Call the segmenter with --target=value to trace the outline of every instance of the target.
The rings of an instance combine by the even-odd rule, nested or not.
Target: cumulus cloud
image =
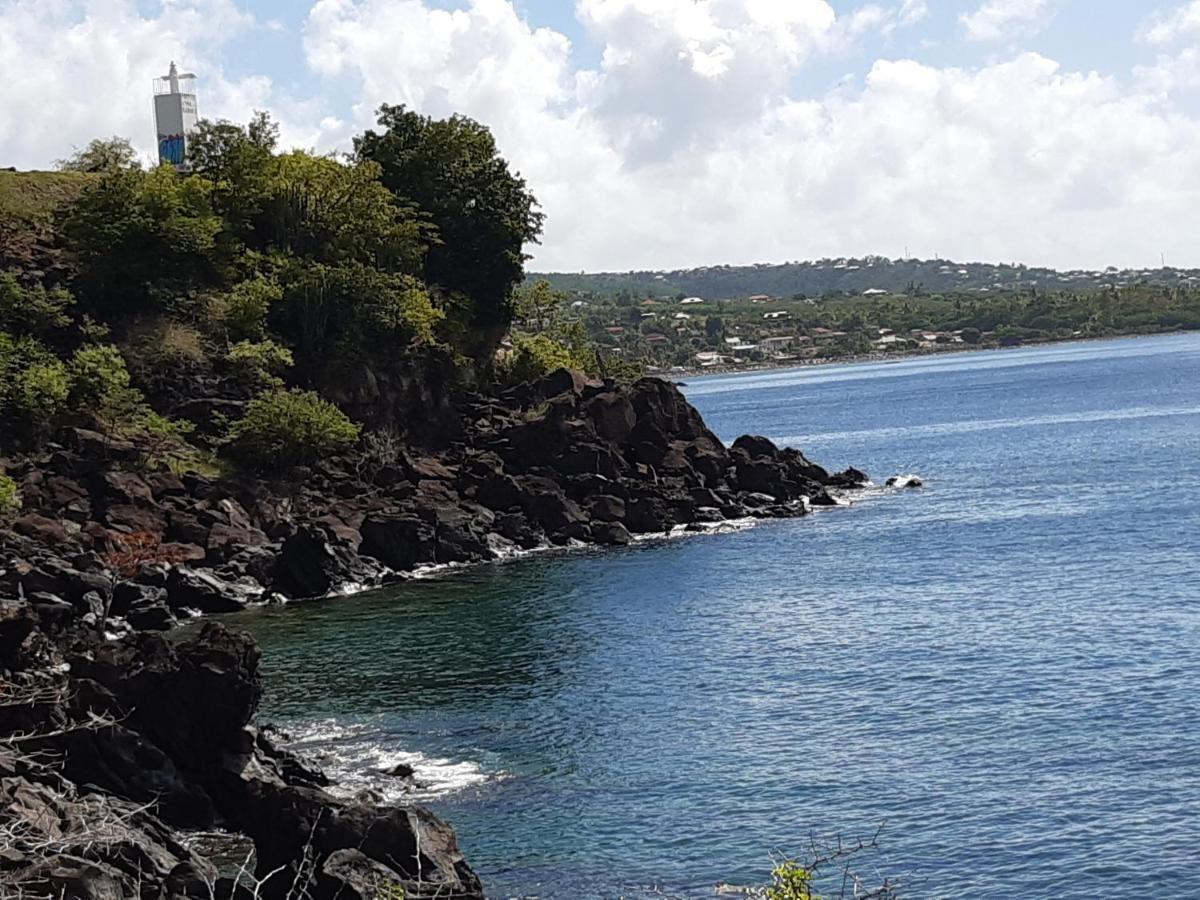
[[[1142,24],[1138,32],[1138,39],[1145,43],[1155,45],[1169,44],[1189,36],[1200,35],[1200,0],[1191,1],[1166,12],[1159,12],[1148,17]]]
[[[155,16],[143,14],[134,0],[55,0],[20,0],[0,5],[0,164],[22,167],[43,165],[95,137],[119,134],[131,137],[136,147],[150,159],[155,146],[149,99],[152,79],[163,74],[172,58],[207,75],[201,113],[211,115],[229,109],[241,115],[252,104],[264,104],[271,95],[270,79],[261,75],[242,80],[226,80],[218,63],[220,46],[226,41],[257,27],[255,19],[232,0],[184,0],[164,4]]]
[[[260,27],[230,0],[191,0],[167,5],[157,16],[138,15],[134,3],[110,2],[0,5],[0,159],[41,164],[94,134],[149,132],[147,86],[164,64],[157,56],[178,54],[205,72],[201,111],[243,118],[252,107],[271,107],[285,121],[285,140],[325,150],[344,149],[382,102],[401,102],[438,117],[461,111],[491,126],[503,153],[527,179],[549,218],[534,266],[566,270],[649,268],[876,253],[899,255],[906,244],[919,254],[1067,265],[1141,264],[1164,250],[1175,259],[1195,259],[1186,227],[1200,199],[1200,122],[1172,99],[1174,89],[1200,81],[1197,55],[1188,46],[1127,78],[1066,70],[1045,55],[1017,52],[974,66],[942,67],[911,59],[881,59],[832,88],[800,88],[813,58],[841,59],[854,35],[881,34],[916,23],[928,12],[924,2],[865,3],[838,15],[825,0],[578,0],[577,14],[588,41],[600,47],[596,64],[580,69],[567,36],[526,20],[510,0],[471,0],[452,10],[426,0],[319,0],[311,6],[302,35],[307,66],[325,81],[322,97],[351,97],[333,109],[323,98],[284,98],[267,76],[227,78],[216,64],[224,33]],[[104,104],[76,102],[75,80],[111,86]],[[203,40],[187,32],[178,17],[185,9],[202,18]],[[991,18],[991,27],[1009,28],[1017,19]],[[41,60],[49,88],[34,81]],[[13,77],[26,78],[19,93],[7,87]],[[1001,9],[995,0],[975,12]]]
[[[960,14],[960,21],[964,27],[968,38],[977,41],[993,41],[1007,37],[1016,32],[1035,26],[1046,19],[1050,11],[1050,0],[985,0],[974,12]]]

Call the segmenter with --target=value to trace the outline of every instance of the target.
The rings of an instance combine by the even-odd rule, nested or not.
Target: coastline
[[[681,370],[659,370],[654,373],[655,377],[668,378],[675,381],[686,378],[700,378],[710,376],[723,376],[874,363],[900,362],[919,358],[992,351],[1006,351],[1043,346],[1156,337],[1200,333],[1192,329],[1170,330],[1027,340],[1008,346],[992,344],[965,345],[959,344],[894,352],[876,352],[829,358],[794,359],[756,363],[744,366],[717,366],[705,368],[692,367]]]
[[[94,790],[104,791],[107,816],[122,816],[128,804],[144,804],[135,833],[119,835],[162,863],[153,878],[141,871],[136,855],[118,856],[102,841],[80,857],[124,890],[152,882],[163,896],[239,897],[237,877],[253,878],[266,898],[285,895],[278,883],[308,879],[318,899],[344,895],[350,885],[398,885],[410,896],[483,897],[483,887],[458,848],[452,827],[420,806],[389,805],[373,795],[336,796],[334,784],[255,722],[262,689],[258,648],[251,638],[211,618],[280,597],[298,601],[367,590],[405,577],[433,578],[469,564],[582,546],[614,547],[733,527],[755,520],[806,516],[815,507],[844,505],[837,495],[867,487],[867,475],[853,468],[835,474],[761,437],[743,436],[727,448],[673,384],[652,377],[625,388],[562,370],[500,397],[465,397],[460,438],[436,449],[406,445],[384,460],[332,459],[274,481],[213,479],[144,468],[135,445],[74,428],[53,451],[34,459],[0,461],[0,468],[20,485],[25,510],[0,537],[0,634],[6,677],[32,699],[7,712],[6,733],[28,735],[32,749],[61,755],[61,769],[41,769],[20,743],[5,763],[13,790],[38,792],[57,818],[80,817]],[[219,871],[188,847],[183,835],[220,829],[241,836],[256,848],[240,874]],[[29,845],[12,877],[16,884],[38,884],[46,867],[68,865],[45,841]],[[199,613],[205,617],[197,635],[171,642],[163,634]],[[173,888],[172,873],[186,873],[187,889]],[[77,867],[68,885],[89,877]]]

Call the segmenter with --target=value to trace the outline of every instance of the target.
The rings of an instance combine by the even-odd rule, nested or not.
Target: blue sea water
[[[877,478],[915,471],[926,479],[921,491],[873,491],[853,506],[728,533],[481,567],[354,598],[243,616],[263,644],[267,686],[264,717],[281,723],[351,786],[388,786],[374,770],[397,759],[415,762],[430,803],[454,825],[469,859],[494,897],[712,896],[715,882],[762,883],[776,851],[804,854],[811,838],[870,836],[884,822],[879,850],[860,863],[865,876],[900,878],[906,897],[1199,897],[1200,884],[1200,334],[999,351],[694,380],[685,390],[721,437],[763,433],[833,468],[856,465]]]

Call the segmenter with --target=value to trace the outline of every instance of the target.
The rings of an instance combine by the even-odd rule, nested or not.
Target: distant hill
[[[691,295],[713,300],[743,298],[760,294],[783,298],[799,295],[817,297],[836,292],[857,295],[869,291],[896,293],[919,291],[934,293],[1006,291],[1028,289],[1083,291],[1140,284],[1200,286],[1200,269],[1082,270],[1064,271],[1013,264],[963,263],[944,259],[922,260],[894,260],[882,257],[868,257],[860,259],[839,259],[744,266],[717,266],[671,271],[634,271],[622,273],[530,273],[529,280],[545,279],[560,290],[610,297],[626,291],[637,297]]]

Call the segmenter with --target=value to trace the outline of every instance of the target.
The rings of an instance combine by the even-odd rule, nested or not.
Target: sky
[[[283,143],[324,153],[346,151],[382,102],[399,103],[437,117],[463,113],[490,126],[503,154],[526,180],[548,217],[540,246],[530,248],[534,270],[617,271],[879,255],[1076,267],[1200,266],[1200,0],[527,0],[0,0],[0,167],[46,168],[96,136],[125,135],[150,159],[154,146],[150,83],[174,61],[197,74],[200,114],[244,123],[255,110],[269,110],[281,125]]]

